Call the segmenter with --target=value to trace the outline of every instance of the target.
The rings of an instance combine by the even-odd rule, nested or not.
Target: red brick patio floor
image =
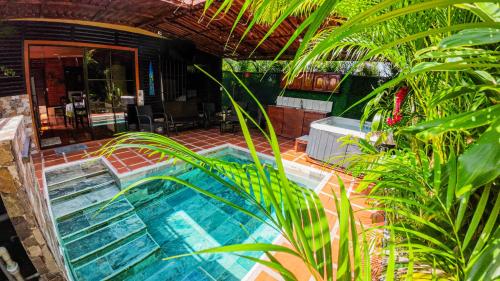
[[[354,192],[359,180],[345,173],[329,169],[323,165],[309,162],[304,152],[295,152],[293,139],[278,138],[283,159],[326,171],[333,174],[329,181],[319,193],[320,198],[326,210],[333,237],[334,268],[336,268],[339,227],[337,220],[337,215],[332,191],[339,195],[339,186],[337,175],[341,178],[348,191],[358,224],[362,224],[365,229],[373,225],[372,220],[373,211],[365,209],[367,205],[363,196]],[[200,151],[228,143],[246,148],[246,144],[242,135],[229,133],[220,134],[218,129],[195,129],[197,130],[184,131],[170,137],[194,151]],[[107,140],[86,142],[88,149],[67,154],[57,155],[53,149],[44,150],[32,156],[35,167],[35,171],[40,187],[43,187],[42,173],[45,168],[97,156],[93,152],[97,151]],[[134,149],[122,149],[114,152],[108,159],[118,173],[124,173],[155,164],[159,161],[158,156],[150,157]],[[301,280],[308,281],[311,277],[302,261],[290,255],[278,253],[276,257]],[[257,151],[271,156],[272,152],[264,137],[254,132],[252,136]],[[260,272],[256,279],[260,281],[269,280],[282,280],[273,270],[267,268]]]

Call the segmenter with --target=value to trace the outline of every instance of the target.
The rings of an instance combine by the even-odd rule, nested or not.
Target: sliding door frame
[[[139,71],[138,48],[125,47],[121,46],[89,43],[69,41],[36,40],[24,40],[23,48],[24,60],[24,69],[26,92],[28,96],[30,106],[33,135],[35,143],[38,149],[42,150],[40,143],[38,132],[39,129],[35,121],[35,115],[32,98],[31,91],[29,47],[32,46],[60,46],[90,48],[98,48],[115,50],[130,51],[134,53],[135,74],[136,94],[135,92],[136,103],[139,90]]]

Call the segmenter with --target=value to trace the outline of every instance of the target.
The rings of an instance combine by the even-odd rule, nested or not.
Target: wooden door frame
[[[34,121],[35,116],[32,99],[31,92],[30,70],[29,49],[30,45],[47,46],[60,46],[88,48],[98,48],[115,50],[130,51],[134,53],[135,75],[136,91],[135,95],[137,100],[139,89],[139,69],[138,52],[138,48],[126,47],[114,45],[97,44],[91,43],[68,41],[42,40],[24,40],[23,49],[24,71],[25,79],[26,93],[28,96],[31,114],[31,119],[32,127],[34,138],[35,143],[38,149],[42,150],[38,134],[38,129]]]

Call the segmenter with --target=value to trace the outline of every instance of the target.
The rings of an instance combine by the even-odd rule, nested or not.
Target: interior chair
[[[67,127],[67,121],[66,110],[66,106],[68,103],[68,98],[66,97],[61,97],[60,100],[60,105],[55,107],[54,106],[54,111],[56,119],[57,122],[57,116],[62,116],[63,118],[65,127]]]
[[[73,111],[73,116],[75,123],[75,127],[78,128],[78,123],[80,122],[83,128],[84,127],[85,127],[84,119],[87,118],[87,107],[85,103],[82,95],[73,95],[72,97]]]

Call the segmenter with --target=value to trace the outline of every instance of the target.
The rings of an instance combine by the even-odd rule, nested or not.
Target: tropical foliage
[[[0,23],[0,38],[4,38],[9,36],[13,33],[16,31],[12,28],[13,27],[8,26],[1,22]],[[12,69],[4,65],[0,65],[0,78],[2,78],[2,76],[7,77],[12,77],[16,75],[15,71]]]
[[[391,72],[387,63],[379,62],[367,62],[363,64],[358,64],[354,61],[321,61],[308,65],[307,70],[309,72],[333,72],[343,74],[350,73],[362,76],[379,77],[385,77],[390,76]],[[238,61],[230,59],[223,59],[222,70],[226,72],[236,72],[234,73],[242,72],[265,73],[283,73],[288,67],[288,61],[256,60],[240,60]],[[351,68],[356,65],[356,70]]]
[[[242,41],[256,24],[269,24],[269,31],[262,42],[289,16],[300,17],[302,22],[276,59],[295,41],[300,39],[301,43],[294,59],[287,64],[287,76],[289,80],[304,71],[312,64],[330,60],[340,55],[361,64],[369,60],[390,62],[396,75],[365,98],[368,102],[363,119],[372,121],[372,129],[381,133],[376,144],[363,140],[346,140],[361,146],[363,154],[350,157],[350,171],[363,176],[363,182],[357,189],[370,192],[367,196],[376,202],[374,208],[385,211],[386,223],[382,228],[387,235],[385,244],[386,279],[414,279],[423,274],[433,278],[456,280],[493,280],[500,277],[498,258],[500,235],[498,216],[500,209],[498,186],[500,151],[500,117],[498,80],[500,28],[500,10],[497,3],[460,0],[423,0],[417,1],[395,0],[304,0],[220,1],[207,0],[205,6],[218,5],[217,16],[236,6],[239,14],[232,30],[241,22],[245,13],[252,14]],[[261,202],[248,186],[253,177],[265,180],[265,192],[259,194],[270,206],[260,204],[268,217],[273,217],[272,223],[290,242],[291,248],[260,244],[227,246],[206,251],[283,251],[298,257],[304,262],[317,280],[332,280],[331,238],[321,212],[322,208],[314,192],[296,201],[292,195],[305,192],[286,179],[272,125],[267,118],[268,131],[261,130],[272,145],[277,164],[276,170],[264,167],[256,155],[245,120],[251,125],[255,121],[232,100],[255,164],[250,166],[255,173],[245,181],[229,183],[232,189],[257,205]],[[365,232],[358,238],[349,203],[343,191],[338,207],[340,226],[339,264],[336,276],[337,280],[370,280],[370,254]],[[207,159],[193,153],[165,137],[131,134],[118,139],[111,147],[135,146],[150,149],[204,168],[215,177],[235,175],[245,178],[244,168]],[[278,270],[287,281],[296,278],[268,253],[268,260],[258,262]]]
[[[295,40],[301,39],[302,43],[289,67],[287,74],[289,79],[298,75],[312,64],[342,55],[361,64],[368,60],[387,60],[397,71],[397,75],[365,98],[368,102],[362,121],[372,119],[373,131],[383,131],[379,143],[389,140],[396,148],[383,151],[363,140],[358,142],[366,154],[350,158],[352,172],[364,174],[364,183],[359,190],[374,185],[369,197],[375,198],[387,216],[386,230],[391,234],[389,261],[395,262],[395,252],[410,259],[405,267],[410,278],[416,266],[450,279],[493,279],[498,276],[498,264],[489,265],[484,261],[494,256],[500,241],[497,218],[500,205],[496,183],[499,174],[500,128],[498,100],[499,95],[498,80],[500,28],[500,10],[497,3],[441,0],[427,1],[403,1],[397,0],[375,1],[245,1],[239,13],[249,11],[254,15],[246,31],[256,24],[268,24],[272,27],[262,42],[289,16],[297,16],[305,18],[282,51],[289,47]],[[395,265],[389,262],[387,277],[394,276]],[[219,12],[233,5],[233,1],[224,1]],[[338,21],[340,26],[327,24],[331,21]]]

